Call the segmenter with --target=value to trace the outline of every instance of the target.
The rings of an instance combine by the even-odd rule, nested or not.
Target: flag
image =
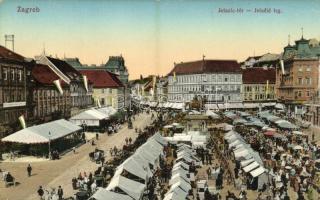
[[[59,78],[58,80],[53,81],[53,82],[57,88],[60,94],[63,95],[63,92],[60,82]]]
[[[149,93],[152,95],[150,96],[154,96],[154,91],[151,87]]]
[[[22,115],[18,118],[20,123],[20,124],[23,129],[26,128],[26,123],[25,122],[24,115]]]
[[[101,106],[100,101],[97,97],[97,107],[100,108]]]
[[[173,72],[173,81],[176,82],[176,72]]]
[[[284,61],[282,60],[280,60],[280,63],[283,76],[285,74],[284,65]]]
[[[83,74],[83,79],[85,88],[88,93],[88,81],[86,76],[84,75]]]

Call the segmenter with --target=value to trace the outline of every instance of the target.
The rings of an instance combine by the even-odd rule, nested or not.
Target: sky
[[[232,59],[241,62],[249,56],[260,55],[266,53],[280,53],[288,43],[288,37],[290,33],[291,43],[301,38],[303,26],[304,39],[316,38],[320,40],[320,27],[318,23],[320,16],[320,0],[227,0],[95,0],[19,0],[0,0],[0,45],[5,45],[4,34],[15,34],[15,52],[27,57],[33,57],[42,53],[44,48],[48,55],[60,57],[78,57],[83,64],[97,64],[106,63],[110,56],[123,55],[130,74],[129,78],[133,79],[151,74],[160,75],[167,75],[176,63],[202,59],[204,54],[205,59]],[[18,12],[20,8],[39,8],[39,12]],[[254,13],[255,8],[271,9],[271,13]],[[228,13],[219,11],[219,9],[239,9],[239,12]],[[280,9],[280,13],[273,11]]]

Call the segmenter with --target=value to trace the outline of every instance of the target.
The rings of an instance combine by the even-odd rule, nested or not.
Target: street
[[[15,162],[0,163],[0,169],[10,172],[16,179],[16,181],[20,184],[14,187],[5,188],[4,184],[0,184],[0,200],[24,200],[26,199],[31,200],[38,199],[37,192],[38,187],[41,185],[47,190],[51,191],[51,187],[57,189],[60,184],[64,190],[64,197],[68,197],[73,196],[75,192],[73,191],[71,181],[73,177],[77,177],[80,172],[85,172],[88,174],[98,168],[97,164],[89,160],[89,153],[93,151],[97,148],[105,151],[106,161],[110,159],[109,149],[115,146],[123,148],[122,147],[125,143],[125,137],[131,137],[134,141],[138,134],[132,129],[128,129],[125,123],[118,132],[109,136],[106,134],[100,134],[95,146],[92,146],[91,143],[87,143],[76,149],[76,155],[71,151],[65,155],[59,160],[39,162],[30,163],[33,169],[31,177],[28,177],[26,168],[27,168],[28,163],[13,163]],[[151,123],[151,115],[143,114],[138,115],[133,122],[133,127],[137,127],[142,129]]]

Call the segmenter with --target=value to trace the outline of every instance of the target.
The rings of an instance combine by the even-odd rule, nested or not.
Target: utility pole
[[[6,33],[5,38],[5,47],[8,48],[7,45],[8,42],[11,42],[12,51],[14,51],[14,35],[13,34],[11,35],[7,35]]]

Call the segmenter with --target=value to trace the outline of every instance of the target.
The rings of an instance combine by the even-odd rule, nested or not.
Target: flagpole
[[[48,143],[49,147],[49,161],[51,158],[51,139],[50,138],[51,134],[49,130],[49,145]]]

